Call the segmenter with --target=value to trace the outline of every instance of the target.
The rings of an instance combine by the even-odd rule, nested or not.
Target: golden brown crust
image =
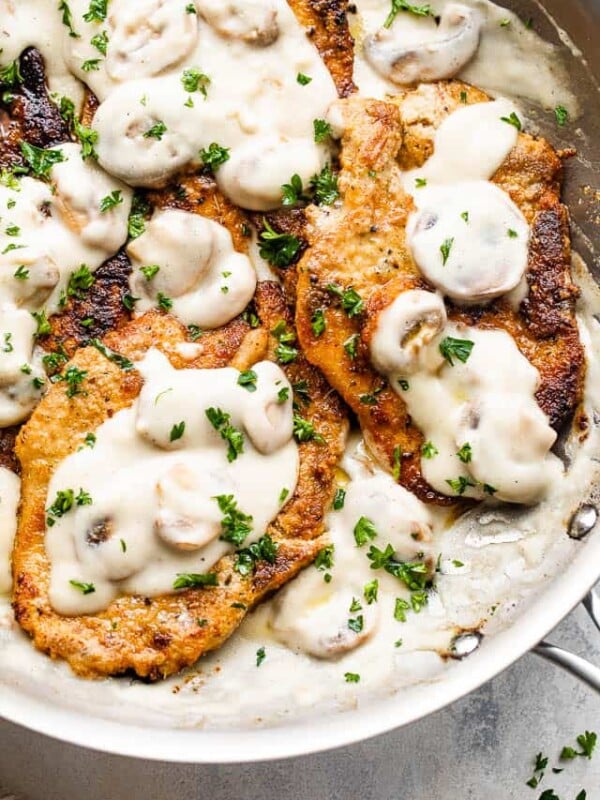
[[[482,92],[457,81],[418,87],[389,102],[355,99],[344,101],[346,129],[342,140],[340,186],[344,204],[338,209],[309,209],[308,248],[298,266],[296,323],[300,340],[308,358],[319,367],[357,415],[368,444],[390,472],[400,464],[400,483],[425,501],[443,503],[449,500],[434,492],[423,479],[420,466],[423,435],[413,426],[404,402],[370,364],[368,345],[380,312],[402,292],[412,288],[428,288],[415,266],[406,243],[405,224],[415,204],[402,189],[399,170],[421,166],[432,152],[434,132],[444,118],[464,102],[482,102],[488,99]],[[528,269],[529,295],[518,313],[501,300],[484,309],[467,310],[450,307],[450,318],[485,328],[503,328],[513,335],[521,351],[540,371],[541,385],[536,399],[557,428],[568,419],[581,399],[584,371],[584,356],[573,311],[577,293],[570,274],[570,254],[567,210],[560,204],[561,160],[547,142],[520,133],[518,144],[492,180],[511,195],[533,227]],[[340,308],[339,300],[327,287],[332,284],[357,290],[365,304],[363,312],[351,318]],[[310,323],[317,308],[325,312],[328,328],[320,335],[315,334]],[[343,344],[358,334],[356,359],[350,358]]]
[[[348,25],[346,0],[287,0],[300,23],[307,29],[307,34],[315,45],[332,76],[340,97],[347,97],[357,89],[353,81],[354,57],[354,44]]]
[[[100,615],[66,618],[53,612],[47,597],[49,567],[44,548],[45,510],[48,481],[59,462],[80,445],[87,432],[133,402],[142,385],[137,371],[124,372],[91,347],[78,350],[73,363],[88,373],[85,385],[87,394],[68,399],[63,387],[57,384],[49,391],[19,435],[17,452],[23,468],[22,509],[13,558],[15,584],[14,607],[17,620],[32,637],[36,646],[53,657],[66,658],[75,672],[88,678],[131,670],[148,679],[164,677],[194,663],[203,654],[219,646],[237,627],[247,611],[313,560],[322,545],[323,517],[331,498],[335,467],[342,453],[347,424],[343,406],[315,369],[300,360],[289,369],[291,380],[307,380],[314,398],[304,413],[311,415],[326,444],[310,442],[300,445],[300,477],[295,494],[267,531],[280,544],[275,564],[259,562],[255,575],[244,578],[234,570],[234,556],[223,557],[215,567],[220,582],[217,588],[190,590],[157,598],[121,597]],[[194,362],[184,361],[175,348],[186,339],[186,330],[170,316],[151,311],[105,339],[107,345],[132,360],[140,358],[150,346],[161,348],[176,368],[226,366],[249,338],[257,338],[246,323],[238,319],[219,331],[204,334],[202,354]],[[267,329],[286,313],[282,295],[275,284],[262,285],[257,298]],[[196,620],[208,620],[201,627]]]

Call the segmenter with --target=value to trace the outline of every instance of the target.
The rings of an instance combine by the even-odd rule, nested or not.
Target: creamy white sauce
[[[495,96],[501,95],[533,101],[548,109],[563,105],[574,117],[578,112],[578,104],[569,86],[569,79],[559,48],[544,41],[512,12],[487,0],[434,0],[429,4],[435,15],[446,21],[439,28],[432,17],[420,17],[400,10],[389,30],[382,28],[390,11],[389,0],[356,0],[357,14],[349,17],[357,48],[355,79],[362,95],[383,98],[397,93],[399,84],[392,80],[393,70],[382,68],[382,64],[391,65],[390,53],[403,56],[395,78],[429,79],[428,74],[436,74],[440,77],[457,77],[486,90]],[[479,24],[481,28],[477,48],[473,48]],[[450,21],[453,17],[457,20],[453,26]]]
[[[471,304],[485,303],[510,292],[520,285],[527,267],[530,233],[526,219],[508,194],[489,181],[517,143],[519,119],[516,107],[505,100],[462,107],[448,116],[435,132],[433,153],[421,168],[406,172],[403,176],[404,188],[413,195],[418,210],[410,216],[407,228],[407,241],[416,263],[423,274],[434,286],[456,302]]]
[[[426,279],[454,301],[467,304],[479,304],[488,302],[513,290],[520,284],[528,266],[529,227],[523,215],[507,194],[490,182],[474,181],[439,187],[425,188],[418,194],[418,212],[411,215],[407,229],[407,239],[415,262]]]
[[[10,470],[4,467],[0,467],[0,595],[10,593],[12,586],[11,558],[13,542],[17,526],[17,512],[20,495],[20,478]]]
[[[0,426],[6,426],[25,419],[39,400],[43,391],[45,375],[41,365],[41,356],[34,348],[37,323],[32,314],[52,314],[60,309],[68,297],[70,276],[83,267],[92,273],[123,244],[127,237],[127,220],[131,205],[131,190],[119,181],[108,176],[91,160],[82,161],[80,145],[68,143],[56,148],[63,160],[52,167],[49,183],[27,177],[0,187],[0,366]],[[115,192],[119,201],[114,207],[102,212],[101,201]]]
[[[483,499],[488,495],[507,502],[531,504],[541,500],[561,473],[560,462],[549,452],[557,437],[547,418],[536,403],[535,394],[539,386],[539,373],[520,352],[511,336],[503,331],[487,331],[446,323],[439,296],[425,292],[410,291],[402,294],[382,313],[371,346],[372,359],[407,405],[411,417],[426,439],[421,465],[424,476],[435,489],[445,494]]]
[[[229,160],[215,172],[220,186],[237,204],[262,211],[281,204],[281,186],[298,173],[305,184],[326,164],[327,147],[314,141],[313,120],[323,119],[336,94],[332,78],[285,0],[269,0],[267,4],[230,2],[225,6],[206,0],[195,3],[196,13],[187,13],[186,4],[177,0],[148,0],[134,4],[121,0],[112,1],[106,23],[85,23],[82,18],[88,6],[87,0],[74,0],[71,9],[80,38],[64,37],[69,66],[102,100],[93,123],[99,134],[98,152],[101,163],[107,170],[132,185],[157,186],[188,162],[201,163],[201,152],[214,143],[231,150]],[[90,39],[105,28],[108,40],[106,58],[100,58]],[[186,68],[204,76],[194,90],[184,85]],[[312,81],[305,87],[297,81],[298,74],[308,75]],[[94,57],[97,69],[85,71],[82,65]]]
[[[130,280],[131,294],[137,298],[136,313],[140,314],[157,305],[157,300],[161,295],[172,300],[171,312],[185,324],[195,324],[203,328],[215,328],[225,324],[243,311],[253,297],[256,286],[256,274],[247,255],[235,251],[231,235],[225,227],[199,215],[177,210],[158,210],[146,225],[145,232],[129,243],[127,250],[133,269]]]
[[[255,392],[237,383],[241,373],[234,369],[174,370],[164,355],[152,349],[138,367],[146,382],[133,407],[120,411],[98,428],[95,447],[84,447],[67,457],[54,471],[47,494],[48,520],[45,547],[51,562],[50,599],[53,606],[61,614],[93,613],[107,607],[114,598],[123,593],[150,596],[172,592],[178,573],[207,573],[222,555],[234,549],[232,544],[219,538],[225,513],[215,498],[232,495],[239,511],[252,518],[244,546],[260,538],[296,487],[299,454],[292,438],[292,391],[282,369],[270,362],[255,364]],[[235,458],[205,412],[214,408],[230,415],[229,423],[243,434],[243,450]],[[76,498],[68,512],[57,516],[51,509],[59,491],[72,490]],[[71,581],[94,586],[87,594]],[[279,402],[278,393],[287,388],[287,399]],[[84,491],[88,500],[78,501]]]

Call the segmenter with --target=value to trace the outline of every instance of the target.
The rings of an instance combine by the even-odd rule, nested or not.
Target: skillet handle
[[[532,651],[541,657],[561,667],[585,683],[600,694],[600,668],[571,652],[547,642],[543,641]],[[592,590],[583,601],[584,606],[598,629],[600,630],[600,598],[596,592]]]

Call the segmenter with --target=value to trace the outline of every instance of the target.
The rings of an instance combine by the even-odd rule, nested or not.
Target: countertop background
[[[0,721],[0,800],[74,800],[283,800],[538,800],[543,790],[553,788],[560,800],[574,800],[582,789],[587,789],[587,800],[600,800],[600,743],[592,761],[580,758],[568,763],[561,775],[552,774],[550,767],[558,764],[558,756],[564,744],[574,744],[576,736],[585,730],[600,732],[600,697],[566,673],[530,654],[504,673],[467,698],[411,726],[355,746],[305,758],[254,765],[194,766],[151,763],[96,753],[60,743]],[[548,639],[600,663],[600,638],[582,607],[577,608]],[[539,788],[533,791],[525,783],[532,773],[534,757],[540,750],[550,757],[548,773]]]

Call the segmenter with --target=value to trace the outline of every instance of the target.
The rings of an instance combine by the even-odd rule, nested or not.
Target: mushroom
[[[458,3],[450,3],[445,8],[441,16],[439,27],[431,39],[419,42],[410,41],[403,37],[404,30],[397,22],[388,29],[383,28],[365,40],[364,51],[367,61],[384,77],[400,85],[412,84],[424,81],[433,81],[454,77],[472,58],[478,49],[483,22],[480,13],[474,9]]]
[[[277,596],[273,608],[272,628],[276,638],[289,646],[321,659],[331,659],[355,649],[365,643],[378,628],[380,613],[378,604],[363,604],[359,611],[349,612],[355,598],[362,598],[363,586],[348,587],[335,585],[336,578],[330,584],[324,583],[322,572],[312,569],[305,572]],[[354,619],[359,624],[351,624]]]
[[[214,499],[214,492],[207,493],[196,472],[182,463],[176,463],[157,481],[158,510],[155,522],[155,531],[162,541],[177,550],[188,551],[198,550],[219,536],[221,529],[221,513]]]
[[[411,215],[407,228],[407,240],[413,256],[424,277],[444,294],[456,302],[466,304],[486,303],[515,289],[522,280],[528,265],[529,225],[520,210],[506,193],[489,181],[471,181],[421,190],[418,197],[419,210]]]
[[[30,310],[36,310],[43,306],[57,284],[60,277],[59,270],[54,260],[37,248],[28,246],[5,254],[3,261],[3,271],[0,277],[0,281],[3,290],[8,292],[18,306]]]
[[[200,0],[199,7],[201,16],[222,36],[226,38],[237,39],[258,47],[268,47],[278,39],[280,32],[277,17],[277,10],[272,0],[225,0]]]
[[[420,290],[409,290],[399,295],[379,316],[376,329],[370,344],[371,360],[375,367],[384,374],[409,375],[419,368],[421,357],[425,349],[444,328],[447,318],[444,302],[439,294]]]
[[[127,225],[132,199],[131,189],[120,181],[114,179],[99,168],[93,159],[82,160],[81,148],[78,144],[68,143],[61,147],[64,159],[53,166],[51,176],[55,191],[53,205],[63,223],[87,245],[102,249],[108,254],[113,255],[127,239]],[[114,196],[119,201],[111,208],[102,210],[102,202],[105,198]]]
[[[99,107],[94,118],[93,126],[98,135],[96,149],[100,165],[110,174],[133,186],[155,187],[163,185],[171,175],[193,159],[197,153],[198,120],[181,113],[177,104],[170,103],[162,88],[161,79],[157,79],[155,85],[149,86],[145,105],[140,104],[140,88],[138,82],[132,81],[117,87]]]
[[[197,325],[204,329],[213,329],[227,323],[244,310],[254,294],[256,283],[256,274],[248,257],[235,251],[231,234],[224,226],[193,213],[176,210],[164,210],[156,212],[146,227],[146,232],[128,245],[128,254],[134,267],[130,281],[131,293],[140,299],[136,310],[141,313],[156,305],[159,292],[173,300],[171,311],[184,323]],[[153,270],[150,274],[143,269],[148,266],[159,267],[158,271]]]
[[[154,76],[183,60],[193,49],[197,41],[198,27],[196,14],[187,13],[185,3],[179,0],[112,0],[108,19],[110,44],[105,61],[107,73],[116,81],[127,81]]]
[[[260,453],[268,455],[283,447],[291,440],[293,432],[293,416],[292,412],[293,394],[290,384],[282,370],[275,363],[264,361],[252,367],[257,377],[255,385],[257,391],[246,393],[243,420],[244,426],[253,444]]]
[[[304,186],[308,184],[313,177],[321,171],[323,164],[320,148],[312,141],[297,138],[281,141],[279,137],[266,135],[253,137],[233,151],[230,158],[217,172],[217,182],[224,193],[239,206],[256,211],[265,211],[280,207],[282,195],[281,186],[289,181],[289,175],[298,174]]]
[[[506,393],[498,394],[486,393],[475,405],[471,404],[466,408],[456,432],[457,448],[468,441],[471,449],[471,459],[467,466],[469,472],[478,484],[493,487],[495,498],[509,503],[534,504],[541,500],[560,468],[558,459],[548,455],[558,436],[533,397]]]

